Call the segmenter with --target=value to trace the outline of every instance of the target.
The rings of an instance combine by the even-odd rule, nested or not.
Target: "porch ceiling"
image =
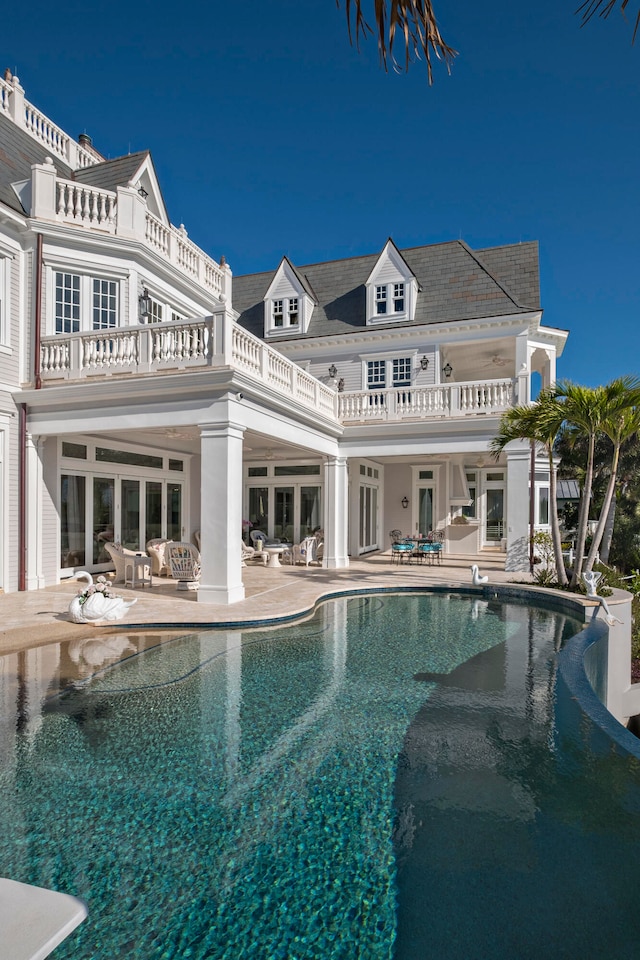
[[[515,376],[515,338],[500,338],[486,341],[475,341],[471,343],[451,344],[441,349],[441,363],[443,368],[448,362],[453,369],[451,381],[456,382],[510,378]]]

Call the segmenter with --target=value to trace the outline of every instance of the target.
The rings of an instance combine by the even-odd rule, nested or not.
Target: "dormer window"
[[[264,329],[265,337],[283,338],[289,335],[293,337],[307,333],[316,301],[305,277],[297,271],[285,256],[276,272],[264,296]]]
[[[365,283],[366,289],[366,324],[412,322],[415,317],[418,290],[418,282],[413,272],[391,240],[389,240],[368,277]]]

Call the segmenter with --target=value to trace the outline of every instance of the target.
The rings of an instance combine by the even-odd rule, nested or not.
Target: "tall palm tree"
[[[575,559],[570,586],[575,588],[581,573],[584,559],[593,482],[595,442],[604,416],[605,403],[602,387],[590,388],[581,386],[568,381],[559,381],[553,389],[554,394],[563,406],[565,420],[571,425],[584,433],[587,441],[587,459],[584,482],[579,510]]]
[[[497,458],[507,444],[516,439],[529,440],[539,443],[544,447],[548,457],[550,476],[550,486],[549,490],[552,538],[557,577],[560,584],[565,587],[568,581],[564,565],[557,507],[557,481],[554,445],[564,420],[564,408],[552,390],[542,391],[534,403],[526,406],[517,406],[505,412],[501,417],[498,432],[490,444],[493,455]]]
[[[605,408],[600,430],[609,437],[613,445],[613,453],[607,488],[598,523],[585,566],[585,572],[591,570],[600,546],[614,496],[621,448],[626,441],[640,433],[640,381],[632,377],[622,377],[616,379],[603,388]]]
[[[444,41],[438,28],[433,0],[373,0],[375,31],[370,25],[363,10],[364,0],[344,0],[350,37],[359,46],[360,37],[376,32],[381,63],[387,71],[389,59],[397,70],[398,64],[393,52],[394,44],[399,37],[404,50],[405,70],[413,59],[425,59],[429,83],[432,84],[432,56],[444,61],[448,72],[457,52]],[[577,10],[584,25],[595,16],[606,18],[618,8],[623,14],[630,0],[585,0]],[[636,19],[633,37],[634,41],[640,22],[640,11]],[[335,1],[340,7],[340,0]]]

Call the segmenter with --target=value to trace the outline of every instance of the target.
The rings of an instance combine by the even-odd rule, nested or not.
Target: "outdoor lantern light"
[[[142,185],[140,185],[138,189],[138,193],[144,201],[148,197],[148,193]]]
[[[407,510],[409,503],[408,497],[404,496],[401,502],[403,508]]]
[[[335,379],[337,375],[337,369],[334,363],[329,368],[328,372],[331,379]]]
[[[420,366],[423,371],[427,371],[429,363],[429,358],[425,355],[424,354],[420,360]]]
[[[451,377],[453,370],[450,364],[451,363],[447,363],[443,369],[443,373],[447,379]]]
[[[151,310],[151,298],[148,290],[145,286],[139,297],[139,315],[141,320],[145,320],[150,316]]]
[[[343,392],[344,390],[345,382],[343,378],[341,378],[338,382],[338,392]]]

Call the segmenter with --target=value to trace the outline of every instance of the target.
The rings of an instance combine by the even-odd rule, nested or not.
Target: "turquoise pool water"
[[[640,851],[638,770],[631,760],[585,756],[563,741],[554,719],[554,676],[557,650],[579,625],[563,616],[513,603],[493,603],[445,595],[358,597],[327,602],[305,623],[268,631],[204,632],[160,645],[55,694],[69,652],[63,648],[43,688],[44,659],[21,657],[17,682],[5,657],[0,786],[0,864],[4,876],[75,893],[88,901],[89,918],[54,956],[76,960],[206,960],[371,960],[417,958],[624,958],[638,955],[634,864]]]

